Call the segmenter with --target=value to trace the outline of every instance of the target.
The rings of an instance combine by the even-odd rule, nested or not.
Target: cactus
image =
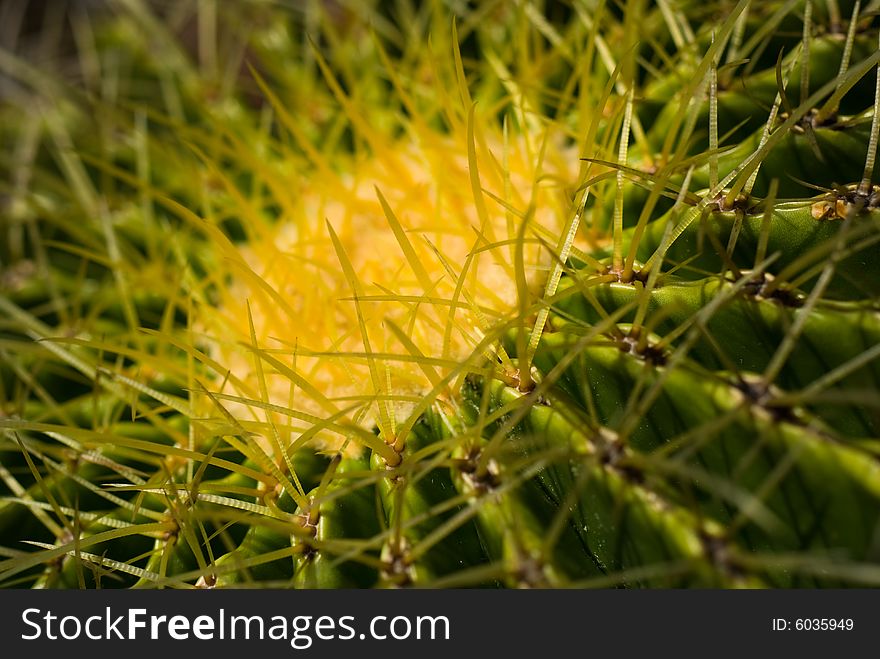
[[[263,3],[182,2],[176,11],[155,3],[119,0],[89,14],[49,9],[41,33],[23,27],[15,49],[2,51],[3,226],[0,357],[0,586],[37,588],[340,587],[836,587],[880,584],[880,187],[873,185],[880,119],[880,50],[873,4],[833,1],[487,3],[450,9],[445,3],[307,4],[297,12]]]

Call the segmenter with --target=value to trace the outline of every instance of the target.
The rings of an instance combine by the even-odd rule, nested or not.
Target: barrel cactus
[[[880,188],[873,183],[880,125],[880,49],[874,3],[810,0],[779,2],[661,0],[455,3],[307,3],[294,9],[259,3],[114,1],[50,6],[39,19],[11,9],[8,24],[20,26],[0,53],[3,157],[0,371],[0,586],[55,588],[136,587],[832,587],[880,584]]]

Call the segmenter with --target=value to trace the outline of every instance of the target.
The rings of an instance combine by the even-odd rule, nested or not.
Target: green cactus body
[[[880,123],[878,19],[858,2],[628,2],[577,2],[563,11],[551,3],[424,3],[365,3],[359,12],[314,1],[297,12],[263,3],[246,17],[236,2],[190,16],[211,39],[192,45],[146,0],[86,19],[79,74],[28,63],[39,41],[22,34],[21,51],[0,57],[0,75],[15,81],[15,93],[0,108],[1,170],[0,245],[0,587],[70,588],[689,587],[734,588],[877,586],[880,575],[880,190],[873,182]]]

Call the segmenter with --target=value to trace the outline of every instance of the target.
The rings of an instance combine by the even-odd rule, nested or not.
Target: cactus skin
[[[880,188],[871,185],[877,148],[877,19],[869,13],[846,35],[859,3],[818,3],[662,3],[632,0],[613,10],[590,1],[563,15],[539,2],[497,11],[495,27],[471,13],[451,19],[441,2],[419,14],[450,54],[446,64],[417,59],[401,16],[368,10],[393,32],[366,37],[356,16],[339,22],[309,6],[323,34],[313,52],[284,11],[270,8],[242,39],[258,64],[231,82],[190,63],[166,69],[130,35],[131,26],[147,18],[163,39],[176,39],[144,3],[137,14],[95,18],[97,52],[123,53],[128,68],[119,104],[64,87],[69,104],[28,123],[22,107],[4,106],[3,144],[30,157],[28,166],[0,165],[16,187],[4,190],[0,357],[0,587],[72,588],[263,587],[322,588],[423,587],[828,587],[880,585]],[[508,211],[510,236],[480,235],[474,251],[504,248],[520,307],[492,311],[471,357],[449,367],[445,345],[426,355],[409,346],[399,354],[434,376],[431,392],[390,391],[366,382],[361,393],[373,412],[396,393],[417,409],[370,428],[346,408],[320,417],[254,390],[246,401],[223,387],[243,377],[232,365],[217,363],[202,321],[237,274],[223,263],[284,218],[288,170],[313,169],[333,178],[333,149],[378,157],[417,129],[457,144],[471,172],[476,218],[491,201],[473,153],[483,148],[474,113],[493,104],[506,140],[528,129],[535,111],[581,147],[581,171],[566,189],[568,217],[580,220],[575,244],[528,226],[536,211]],[[519,272],[526,243],[542,243],[559,284],[528,285]],[[533,95],[506,44],[535,42],[546,94]],[[262,367],[290,377],[299,396],[311,376],[242,338]],[[89,139],[102,114],[126,136],[97,148]],[[346,438],[338,451],[317,442],[328,428]],[[460,295],[447,306],[474,307],[462,270]],[[317,99],[299,119],[292,95]],[[30,92],[37,98],[55,92],[55,82],[38,82]],[[421,117],[424,79],[438,84]],[[258,89],[267,100],[259,109],[247,106]],[[746,166],[755,153],[760,166],[753,181]],[[618,59],[614,75],[597,51]],[[355,101],[369,116],[351,118]]]

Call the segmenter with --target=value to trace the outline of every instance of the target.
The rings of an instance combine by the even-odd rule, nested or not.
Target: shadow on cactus
[[[845,2],[487,2],[450,9],[445,3],[306,3],[294,9],[259,3],[109,1],[93,5],[50,3],[38,22],[21,6],[8,12],[0,66],[3,240],[0,279],[0,586],[21,588],[416,587],[825,587],[880,585],[880,187],[873,184],[879,122],[877,3]]]

